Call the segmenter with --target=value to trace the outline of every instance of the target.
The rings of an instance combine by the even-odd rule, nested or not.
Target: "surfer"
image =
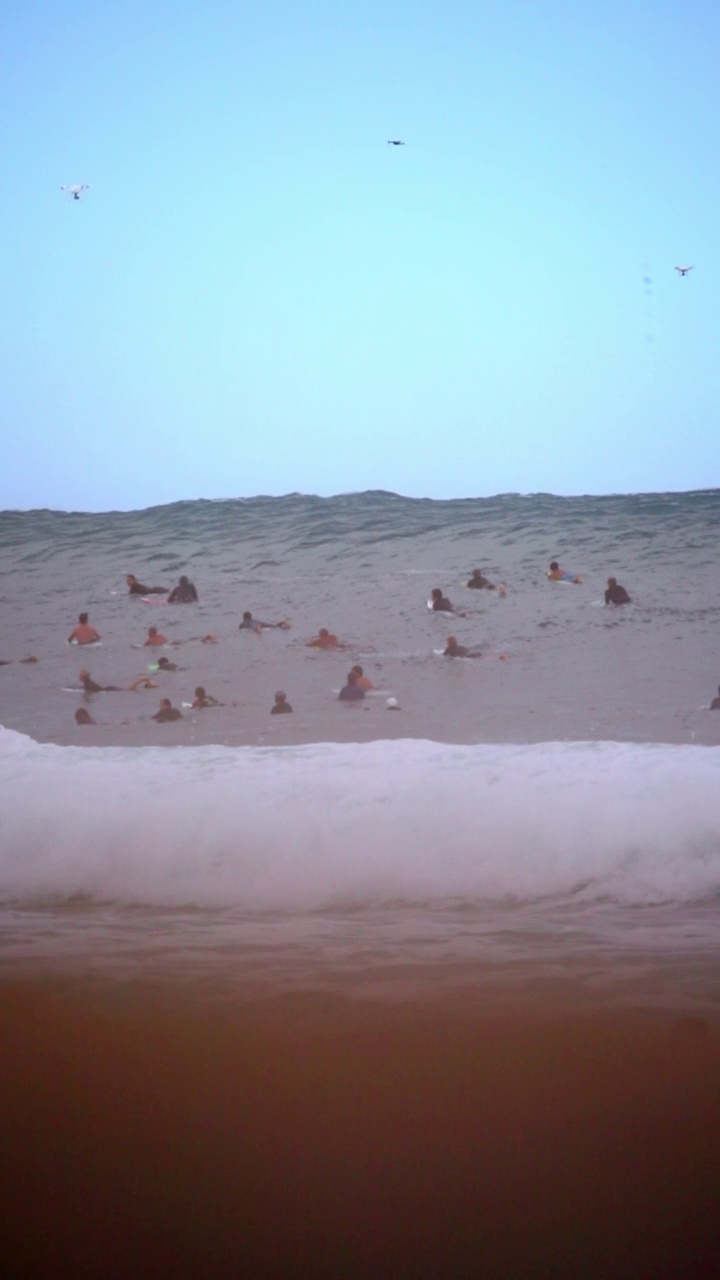
[[[358,683],[358,677],[353,669],[348,673],[346,685],[341,688],[338,696],[338,700],[345,701],[358,701],[365,698],[365,691]]]
[[[169,643],[169,642],[165,636],[158,632],[157,627],[151,625],[148,629],[147,637],[144,643],[144,647],[163,646]]]
[[[239,630],[252,630],[259,634],[264,629],[272,628],[289,629],[291,624],[287,619],[272,623],[255,619],[250,611],[244,611],[242,621],[238,626]]]
[[[181,713],[178,709],[173,707],[169,698],[161,699],[159,710],[151,718],[160,723],[174,721],[183,718]]]
[[[194,584],[183,574],[179,579],[178,583],[169,594],[167,598],[167,603],[189,603],[198,601],[198,595]]]
[[[87,669],[82,669],[79,673],[79,678],[81,682],[83,689],[86,694],[93,694],[99,692],[123,691],[122,687],[116,686],[103,686],[94,681]],[[157,683],[145,675],[139,675],[128,687],[128,691],[135,691],[139,688],[157,688]]]
[[[582,583],[582,578],[578,575],[574,575],[568,572],[559,566],[558,562],[554,560],[550,564],[550,568],[546,575],[550,581],[560,581],[578,584]]]
[[[157,664],[152,664],[149,669],[161,671],[177,671],[178,667],[176,663],[172,662],[165,656],[160,656],[158,660]]]
[[[437,612],[446,612],[455,613],[461,616],[466,616],[462,611],[457,609],[448,598],[444,596],[440,588],[434,588],[431,592],[431,600],[429,603],[432,611]]]
[[[79,673],[79,678],[85,694],[93,694],[98,692],[113,691],[121,691],[120,687],[116,686],[102,686],[93,680],[88,670],[82,669]]]
[[[608,585],[604,593],[605,606],[611,604],[617,606],[626,604],[632,601],[624,586],[618,583],[615,577],[609,577],[607,581]]]
[[[306,642],[306,647],[316,647],[322,649],[346,648],[347,646],[340,643],[336,635],[328,631],[325,627],[319,629],[318,635]]]
[[[198,686],[195,690],[195,696],[192,705],[192,709],[200,709],[208,707],[216,707],[221,705],[217,699],[207,694],[203,686]]]
[[[482,656],[481,650],[475,649],[470,649],[466,646],[460,645],[454,635],[449,635],[446,639],[446,647],[442,655],[452,658],[464,657],[467,658],[476,658]]]
[[[126,581],[128,585],[129,594],[143,596],[156,595],[164,595],[168,593],[169,589],[163,586],[159,586],[149,587],[139,582],[134,575],[130,573],[126,575]]]
[[[287,695],[283,690],[277,690],[274,695],[274,704],[269,713],[273,715],[292,713],[293,709],[287,700]]]
[[[80,613],[78,620],[78,624],[73,630],[68,637],[68,643],[82,645],[90,644],[98,642],[101,638],[99,633],[88,621],[89,613]]]
[[[472,570],[471,576],[466,584],[469,589],[484,589],[495,590],[495,584],[486,579],[479,568]]]

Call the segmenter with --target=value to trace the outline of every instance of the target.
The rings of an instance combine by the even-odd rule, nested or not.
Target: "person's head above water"
[[[85,708],[78,708],[75,713],[75,720],[78,725],[87,725],[96,723]]]
[[[559,568],[559,564],[557,561],[553,560],[550,564],[550,570],[553,571],[557,571]]]
[[[84,612],[79,614],[78,620],[79,624],[83,625],[87,624],[89,616],[87,612]]]
[[[617,585],[617,579],[614,577],[609,577],[607,580],[608,586],[611,587]]]
[[[134,584],[137,580],[135,575],[129,572],[126,576],[126,582],[130,585]]]

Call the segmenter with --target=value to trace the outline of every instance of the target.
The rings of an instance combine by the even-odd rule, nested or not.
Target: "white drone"
[[[680,276],[686,276],[693,268],[692,264],[687,266],[675,266],[675,270],[679,273]]]
[[[74,200],[80,200],[81,193],[89,189],[89,184],[79,184],[77,185],[67,185],[60,187],[61,191],[65,192]]]

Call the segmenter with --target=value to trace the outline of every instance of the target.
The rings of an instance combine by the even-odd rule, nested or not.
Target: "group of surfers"
[[[181,575],[175,587],[149,586],[139,581],[133,573],[127,573],[126,578],[129,595],[145,597],[166,596],[166,603],[193,603],[198,601],[197,589],[186,575]],[[341,702],[360,702],[373,686],[358,664],[352,667],[338,696]],[[88,612],[82,612],[67,641],[82,646],[95,644],[101,639],[100,634],[90,622]],[[251,611],[244,611],[239,629],[259,633],[268,628],[288,629],[291,625],[287,618],[272,622],[254,618]],[[468,613],[455,607],[438,586],[432,589],[429,605],[432,611],[466,617]],[[460,644],[455,635],[448,635],[443,655],[450,658],[469,658],[482,656],[481,649]],[[324,650],[347,649],[334,633],[323,627],[317,635],[306,641],[306,646]],[[485,577],[481,569],[476,567],[465,584],[470,590],[496,590],[501,597],[507,594],[504,584],[495,584]],[[615,606],[631,603],[631,598],[625,588],[610,576],[605,593],[605,604]],[[119,686],[97,684],[87,669],[80,671],[81,686],[86,694],[119,690]],[[546,576],[550,580],[581,584],[582,578],[566,571],[554,559]],[[183,717],[168,698],[163,698],[158,711],[152,718],[160,722],[174,721]],[[162,647],[172,642],[154,626],[149,626],[143,647]],[[198,685],[192,705],[193,709],[222,705]],[[284,691],[278,690],[270,714],[287,714],[293,711]],[[158,687],[157,682],[146,675],[140,675],[128,686],[129,690]],[[163,655],[151,669],[159,673],[177,670],[177,665]],[[86,708],[80,708],[76,713],[77,724],[94,723]],[[200,638],[203,643],[213,643],[218,639],[212,632]],[[387,706],[398,710],[397,700],[389,698]],[[713,709],[720,709],[720,700],[714,699]]]

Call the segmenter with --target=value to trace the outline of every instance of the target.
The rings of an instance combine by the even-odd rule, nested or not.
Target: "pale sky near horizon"
[[[717,4],[547,1],[331,4],[327,0],[169,3],[8,2],[0,19],[3,235],[0,408],[3,445],[0,508],[129,509],[182,499],[385,489],[414,496],[451,497],[542,491],[569,494],[714,488],[720,486],[720,359],[718,355],[718,58],[720,15]],[[60,193],[62,183],[91,184],[78,203]],[[696,264],[683,280],[674,266]]]

